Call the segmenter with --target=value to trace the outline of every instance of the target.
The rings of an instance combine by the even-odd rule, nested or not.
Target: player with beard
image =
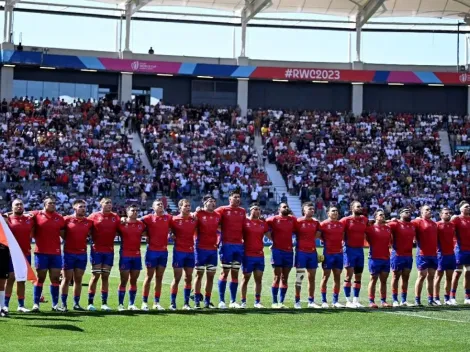
[[[416,233],[414,225],[411,222],[411,211],[407,208],[402,208],[399,212],[400,220],[392,219],[388,224],[392,231],[392,247],[391,256],[392,282],[391,280],[392,289],[393,307],[404,306],[410,306],[407,301],[407,295],[409,279],[413,263],[412,251],[413,253],[413,244]],[[401,277],[402,283],[401,303],[398,303],[398,285]]]

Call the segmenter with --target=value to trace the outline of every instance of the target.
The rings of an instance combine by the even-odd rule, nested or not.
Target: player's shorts
[[[351,267],[354,268],[363,268],[364,266],[364,249],[362,248],[357,248],[345,246],[343,250],[343,263],[345,268]]]
[[[86,253],[82,254],[74,254],[64,253],[63,260],[63,269],[66,270],[71,270],[76,269],[85,270],[87,265],[87,255]]]
[[[413,265],[413,258],[410,256],[398,256],[392,252],[390,261],[391,263],[391,267],[392,271],[394,271],[411,270]]]
[[[456,249],[455,252],[456,260],[456,264],[459,265],[470,265],[470,251],[461,251],[458,249]]]
[[[49,254],[45,254],[35,253],[35,264],[36,270],[57,269],[62,269],[63,265],[62,255]]]
[[[271,263],[273,267],[292,268],[293,264],[294,256],[292,251],[285,251],[273,248],[272,247]]]
[[[417,255],[416,258],[416,264],[417,268],[419,271],[429,269],[437,269],[438,265],[438,261],[437,256],[425,256]]]
[[[344,262],[343,258],[343,254],[339,253],[340,254],[326,254],[325,252],[324,256],[324,260],[322,263],[322,268],[325,269],[338,269],[342,270]]]
[[[158,266],[165,267],[167,266],[168,256],[168,252],[166,251],[156,251],[148,250],[146,251],[145,260],[145,264],[147,268],[157,268]]]
[[[140,256],[138,257],[129,257],[121,256],[119,262],[119,269],[123,271],[134,270],[142,270],[142,261]]]
[[[10,257],[9,264],[9,272],[11,273],[15,272],[14,271],[13,263]],[[26,255],[25,256],[31,266],[32,258],[30,254]]]
[[[99,252],[95,252],[92,250],[90,254],[90,263],[93,265],[105,265],[111,267],[113,266],[114,262],[114,254],[113,252],[109,253]]]
[[[5,245],[0,244],[0,279],[8,279],[9,277],[9,273],[12,271],[9,271],[9,264],[10,258],[9,251],[8,247],[4,246]]]
[[[264,272],[265,266],[265,260],[264,256],[262,257],[245,256],[243,261],[242,268],[244,274],[249,274],[253,272],[254,271],[260,271]]]
[[[438,254],[437,261],[438,261],[438,265],[437,269],[438,271],[455,270],[456,268],[456,258],[454,254],[448,255],[446,255]]]
[[[376,275],[380,274],[381,272],[385,272],[389,273],[390,271],[390,260],[388,259],[377,259],[369,258],[368,265],[370,274],[375,276]]]
[[[241,244],[222,244],[219,255],[220,255],[220,260],[222,264],[232,264],[233,262],[237,262],[241,264],[243,262],[244,252],[244,246]]]
[[[173,263],[172,261],[173,268],[194,268],[195,266],[195,257],[194,252],[182,252],[174,250],[173,253]]]
[[[307,269],[317,269],[318,267],[318,256],[316,252],[311,253],[299,251],[297,251],[295,255],[295,266],[296,268]]]
[[[195,266],[198,267],[208,266],[208,265],[216,267],[217,265],[218,260],[217,255],[217,250],[212,250],[198,249],[198,247],[195,251]]]

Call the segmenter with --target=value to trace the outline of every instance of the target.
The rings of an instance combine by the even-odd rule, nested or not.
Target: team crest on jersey
[[[59,218],[57,217],[56,216],[54,220],[56,221],[59,221]]]
[[[138,228],[139,230],[143,228],[142,227],[139,223]]]
[[[115,217],[112,217],[112,222],[115,222],[116,221]]]
[[[26,224],[30,224],[30,220],[28,218],[25,222]]]

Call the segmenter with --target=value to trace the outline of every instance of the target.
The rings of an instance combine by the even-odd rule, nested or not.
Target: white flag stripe
[[[21,282],[22,281],[27,281],[28,275],[28,265],[25,257],[16,239],[7,224],[3,216],[0,216],[0,224],[7,241],[12,261],[16,280]]]

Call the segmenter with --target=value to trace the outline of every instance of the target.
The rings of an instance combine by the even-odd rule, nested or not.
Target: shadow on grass
[[[57,313],[53,314],[47,315],[46,314],[34,315],[28,314],[26,317],[23,313],[21,316],[17,315],[12,316],[13,319],[17,320],[38,321],[44,321],[47,316],[54,316],[54,319],[48,319],[46,320],[51,320],[65,322],[73,322],[77,323],[82,321],[81,320],[69,318],[61,318],[61,315],[57,315]]]
[[[69,324],[48,324],[44,325],[30,324],[29,327],[33,327],[40,328],[58,330],[62,330],[76,332],[84,332],[84,330],[83,329],[73,325]]]

